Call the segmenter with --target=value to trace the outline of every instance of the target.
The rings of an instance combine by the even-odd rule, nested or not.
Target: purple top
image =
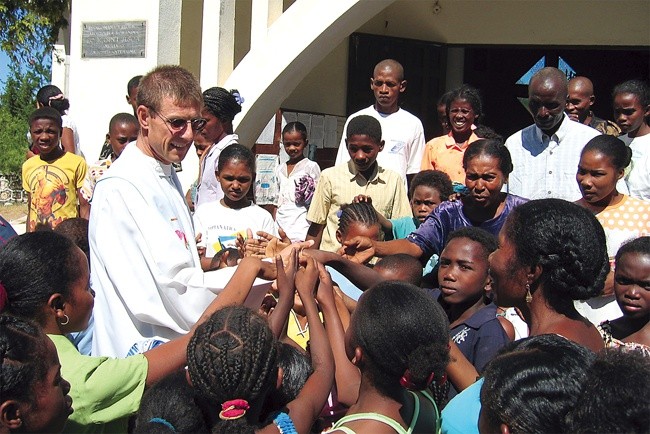
[[[428,215],[425,221],[415,231],[408,235],[406,239],[415,244],[421,249],[423,253],[419,260],[423,261],[427,260],[434,254],[440,254],[450,233],[459,228],[473,226],[469,219],[465,216],[462,210],[463,205],[461,201],[447,201],[442,203]],[[515,207],[528,201],[529,200],[515,195],[507,194],[503,211],[499,216],[481,223],[478,227],[485,230],[493,235],[498,236],[500,230],[509,214]]]

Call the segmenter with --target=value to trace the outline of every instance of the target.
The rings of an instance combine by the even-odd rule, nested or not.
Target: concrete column
[[[234,66],[235,26],[235,1],[204,0],[203,7],[200,83],[203,89],[223,84],[232,71]]]
[[[182,2],[175,0],[159,0],[159,24],[157,29],[158,51],[158,55],[157,64],[161,65],[166,64],[180,64],[180,58],[181,27],[182,9]]]
[[[283,14],[283,4],[282,0],[252,0],[251,34],[251,49],[263,43],[267,36],[269,27]]]
[[[462,47],[449,47],[447,50],[447,60],[446,83],[446,89],[448,90],[460,87],[464,81],[464,53],[465,49]]]

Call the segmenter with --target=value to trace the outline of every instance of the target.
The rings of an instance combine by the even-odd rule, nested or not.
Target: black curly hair
[[[484,372],[484,382],[481,388],[481,422],[497,429],[502,424],[508,425],[511,433],[551,433],[570,432],[565,420],[566,414],[573,406],[582,389],[582,385],[587,377],[587,371],[595,356],[591,351],[563,337],[553,334],[546,334],[523,339],[512,343],[503,348],[499,355],[489,362]]]
[[[483,105],[479,90],[467,84],[463,84],[462,86],[449,92],[446,108],[447,116],[449,119],[451,104],[457,100],[465,100],[471,105],[474,112],[475,118],[474,124],[477,125],[481,122],[484,115],[483,110]]]
[[[211,408],[210,418],[216,421],[212,432],[253,432],[254,425],[244,417],[233,420],[221,420],[213,415],[226,400],[243,399],[251,403],[264,399],[277,379],[278,344],[266,321],[259,315],[250,309],[243,306],[230,306],[219,310],[208,320],[198,327],[187,348],[188,371],[192,384],[205,408]]]
[[[39,322],[43,320],[43,308],[52,294],[58,293],[62,295],[64,299],[68,299],[71,287],[81,276],[82,271],[78,266],[78,257],[74,254],[77,247],[71,240],[60,234],[48,230],[28,233],[12,238],[0,251],[0,280],[6,289],[8,300],[4,312]]]
[[[505,236],[514,244],[516,262],[520,265],[531,267],[539,265],[542,270],[540,278],[531,287],[531,293],[541,286],[545,299],[554,310],[564,313],[573,306],[573,300],[586,300],[602,293],[605,279],[610,269],[607,252],[605,234],[601,225],[592,213],[579,205],[559,199],[542,199],[530,201],[517,207],[510,213],[504,226]]]
[[[381,125],[378,120],[371,116],[367,115],[360,115],[351,119],[348,124],[346,130],[346,137],[348,140],[355,135],[365,135],[372,139],[378,145],[382,139],[382,130]]]
[[[437,380],[442,376],[449,361],[449,325],[447,317],[440,305],[420,288],[408,283],[397,281],[387,281],[376,285],[364,292],[353,314],[350,326],[351,330],[351,345],[362,349],[363,356],[361,369],[370,379],[379,392],[399,401],[400,379],[408,368],[413,383],[420,389],[427,387],[427,380],[432,372]]]
[[[452,182],[446,173],[436,170],[423,170],[418,173],[412,178],[409,189],[409,197],[412,198],[416,188],[422,185],[432,188],[438,191],[442,201],[446,201],[453,192]]]
[[[599,353],[587,374],[581,394],[576,397],[573,409],[568,416],[570,427],[568,431],[576,433],[647,433],[650,426],[650,402],[647,398],[647,394],[650,389],[650,362],[641,351],[621,347],[605,350]]]
[[[28,403],[33,401],[34,384],[44,380],[48,371],[46,347],[44,343],[47,338],[40,327],[25,319],[3,314],[0,319],[0,402],[12,399]]]

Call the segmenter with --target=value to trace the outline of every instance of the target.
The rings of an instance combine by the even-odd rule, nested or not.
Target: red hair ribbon
[[[250,407],[247,401],[242,399],[233,399],[225,402],[221,405],[222,409],[219,414],[220,419],[225,420],[232,420],[240,418],[246,414],[246,412]]]
[[[410,390],[422,390],[423,388],[418,387],[413,381],[411,377],[410,371],[407,369],[404,373],[400,380],[400,384],[401,386]],[[426,381],[426,384],[424,388],[428,387],[433,381],[435,377],[435,373],[431,372]],[[443,374],[442,378],[438,382],[443,385],[446,380],[446,374]]]
[[[2,283],[1,281],[0,284],[0,312],[2,312],[8,301],[8,296],[6,290],[6,289]]]

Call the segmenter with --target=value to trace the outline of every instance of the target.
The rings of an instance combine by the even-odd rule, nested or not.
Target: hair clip
[[[1,313],[8,302],[8,295],[6,289],[2,283],[0,280],[0,311]]]
[[[151,419],[150,418],[149,423],[156,423],[161,424],[165,426],[174,432],[176,432],[176,430],[174,426],[169,422],[163,418],[155,417]]]
[[[219,414],[220,419],[225,420],[232,420],[240,418],[246,414],[246,412],[250,407],[247,401],[242,399],[233,399],[225,402],[221,405],[222,409]]]
[[[240,106],[245,102],[245,100],[241,95],[237,89],[232,89],[233,90],[230,90],[231,95],[232,95]]]

